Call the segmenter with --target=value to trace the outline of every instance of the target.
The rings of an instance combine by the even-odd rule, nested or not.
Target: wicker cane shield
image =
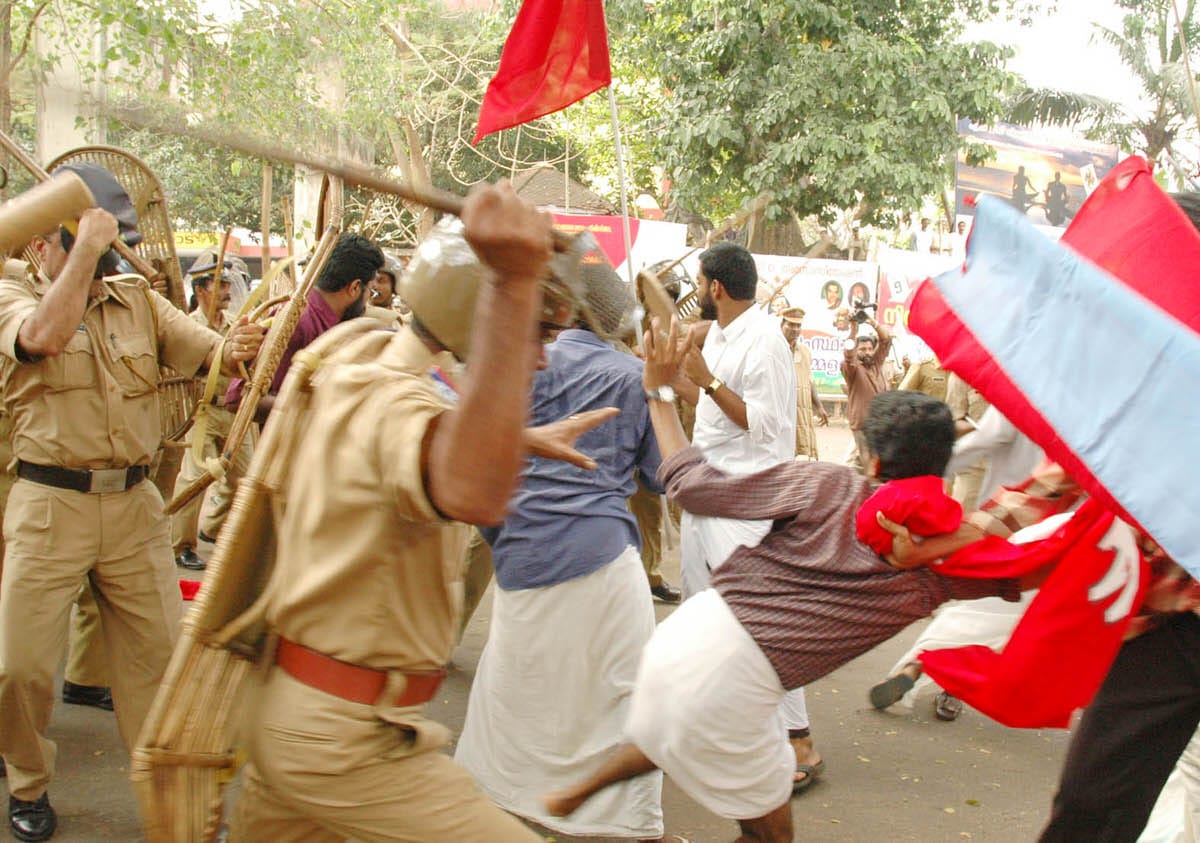
[[[264,621],[275,549],[275,525],[286,504],[280,491],[293,460],[304,458],[296,449],[310,417],[313,375],[332,354],[344,349],[339,359],[375,359],[393,334],[371,319],[356,319],[328,331],[296,356],[245,476],[240,480],[228,518],[222,530],[194,608],[185,617],[183,631],[132,755],[131,774],[149,843],[213,843],[219,831],[223,812],[223,787],[236,774],[239,713],[254,667],[272,653]]]
[[[51,172],[60,165],[79,162],[90,162],[104,167],[114,176],[130,196],[138,214],[138,229],[144,239],[134,250],[166,277],[167,299],[186,312],[183,278],[176,252],[167,203],[162,184],[144,162],[126,151],[111,146],[85,146],[68,151],[51,162],[48,168]],[[182,460],[183,439],[203,387],[202,380],[182,376],[164,367],[160,372],[159,403],[163,444],[152,476],[164,499],[171,497]]]

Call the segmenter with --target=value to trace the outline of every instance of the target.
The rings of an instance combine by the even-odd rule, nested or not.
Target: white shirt
[[[693,443],[714,467],[736,474],[749,474],[793,459],[795,454],[795,406],[796,384],[793,356],[780,329],[779,320],[757,307],[750,307],[723,329],[715,323],[709,330],[701,353],[712,373],[745,402],[749,429],[743,429],[723,412],[712,397],[702,392],[697,405]]]
[[[1024,481],[1045,458],[1042,449],[1025,436],[995,407],[989,406],[978,422],[975,430],[959,438],[955,443],[953,453],[944,476],[949,479],[979,462],[983,458],[988,459],[988,466],[981,485],[976,506],[986,501],[1002,486],[1010,486]]]

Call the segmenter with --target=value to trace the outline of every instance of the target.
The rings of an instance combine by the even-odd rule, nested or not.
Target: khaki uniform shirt
[[[281,636],[340,660],[376,669],[418,671],[440,669],[451,655],[462,605],[462,579],[469,527],[442,519],[428,497],[422,473],[422,448],[430,424],[449,407],[434,389],[427,373],[433,356],[409,328],[395,334],[377,331],[355,340],[315,374],[310,421],[301,435],[283,492],[285,508],[278,535],[278,563],[267,620]]]
[[[982,395],[959,376],[951,374],[948,379],[945,402],[950,406],[952,416],[955,420],[968,419],[973,423],[977,423],[990,404]]]
[[[818,453],[813,412],[813,399],[811,361],[811,353],[807,346],[798,340],[793,351],[797,388],[796,455],[818,459]]]
[[[913,390],[921,392],[940,401],[946,401],[948,374],[939,364],[936,359],[929,359],[911,367],[898,387],[903,390]]]
[[[208,408],[208,422],[206,435],[221,438],[228,436],[235,414],[221,406],[213,405]],[[228,390],[231,377],[219,372],[214,393],[214,401],[221,405]],[[227,309],[218,313],[218,324],[214,330],[224,336],[228,332],[231,322]],[[198,307],[189,314],[190,318],[202,327],[209,328],[207,316],[202,307]]]
[[[62,354],[25,363],[17,356],[17,333],[50,287],[50,281],[41,275],[20,280],[0,279],[0,375],[6,406],[14,424],[13,449],[16,458],[32,463],[76,469],[98,469],[148,465],[160,445],[161,433],[158,387],[160,363],[188,376],[196,373],[220,336],[196,324],[137,276],[113,276],[103,280],[99,297],[88,302],[83,320]]]

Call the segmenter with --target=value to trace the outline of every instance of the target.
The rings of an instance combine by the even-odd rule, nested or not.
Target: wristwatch
[[[714,377],[712,381],[704,388],[704,392],[710,396],[714,395],[724,384],[723,380],[718,377]]]
[[[649,401],[659,401],[669,403],[673,403],[676,398],[676,394],[673,388],[669,385],[663,385],[653,389],[648,389],[644,391],[645,398]]]

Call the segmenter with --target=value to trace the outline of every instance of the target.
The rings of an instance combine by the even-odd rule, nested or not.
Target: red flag
[[[1156,186],[1149,165],[1137,157],[1119,163],[1084,204],[1060,242],[1071,251],[1050,245],[998,200],[982,196],[964,271],[943,275],[921,284],[913,298],[908,326],[933,348],[946,369],[959,373],[1086,489],[1124,519],[1146,531],[1191,574],[1200,576],[1200,555],[1190,528],[1200,498],[1191,469],[1200,450],[1193,437],[1179,435],[1200,423],[1200,403],[1180,399],[1200,392],[1200,286],[1194,283],[1195,268],[1200,262],[1200,235],[1175,203]]]
[[[1037,544],[1061,552],[1061,560],[1023,615],[1000,654],[981,644],[923,652],[918,656],[926,673],[945,690],[1003,724],[1018,728],[1066,727],[1074,710],[1088,705],[1106,675],[1146,589],[1145,564],[1136,548],[1127,547],[1124,553],[1109,548],[1121,543],[1106,541],[1114,528],[1113,516],[1091,498],[1055,536]],[[1136,575],[1136,591],[1130,594],[1123,584]],[[1133,545],[1132,533],[1127,530],[1126,545]]]
[[[489,84],[482,103],[474,144],[489,133],[521,124],[561,109],[612,83],[603,4],[602,0],[524,0],[502,52],[498,71]]]

